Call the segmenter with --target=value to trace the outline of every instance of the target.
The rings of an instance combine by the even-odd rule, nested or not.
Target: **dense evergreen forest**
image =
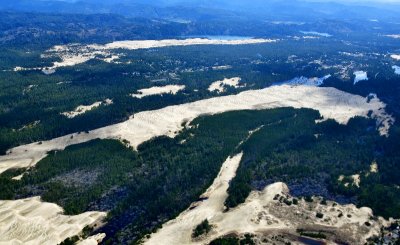
[[[121,64],[111,64],[95,59],[79,65],[57,69],[56,74],[46,75],[39,71],[27,71],[13,72],[15,66],[38,67],[48,66],[58,59],[53,57],[41,58],[46,49],[18,48],[0,48],[0,144],[0,153],[4,154],[6,150],[14,146],[52,138],[70,133],[90,130],[125,120],[134,113],[145,110],[157,109],[168,105],[179,104],[220,95],[236,93],[244,90],[264,88],[280,81],[286,81],[298,76],[313,77],[320,77],[330,74],[334,75],[322,86],[333,86],[345,91],[366,96],[372,92],[377,94],[379,98],[388,104],[387,110],[395,115],[399,115],[400,76],[395,75],[391,66],[397,63],[385,56],[376,56],[374,52],[381,53],[393,48],[394,44],[390,42],[380,45],[353,46],[343,45],[341,40],[334,38],[327,38],[323,40],[281,40],[276,43],[255,45],[233,46],[214,46],[174,47],[132,51],[122,50],[115,51],[123,54],[120,59]],[[185,85],[186,89],[175,95],[151,96],[140,99],[129,96],[139,89],[161,85],[176,84]],[[359,64],[352,69],[363,69],[363,63],[368,63],[369,80],[353,85],[351,71],[348,80],[344,81],[338,77],[341,68],[335,67],[339,63],[343,66]],[[240,88],[227,87],[226,92],[219,94],[206,90],[213,81],[236,76],[241,77]],[[112,98],[113,104],[101,107],[71,119],[59,114],[64,112],[73,110],[80,105],[86,105]],[[344,56],[342,52],[363,53],[362,56],[352,57]],[[232,69],[216,70],[211,67],[229,65]]]
[[[226,206],[233,207],[243,202],[251,190],[259,189],[274,181],[286,181],[292,189],[292,193],[298,196],[320,195],[344,202],[354,199],[357,204],[372,207],[376,215],[397,217],[400,212],[399,171],[393,171],[398,168],[399,134],[397,127],[392,130],[392,136],[387,139],[378,135],[373,121],[361,118],[352,119],[348,125],[340,125],[330,120],[316,125],[314,121],[320,117],[317,111],[304,109],[298,110],[287,108],[269,110],[229,112],[212,116],[204,116],[196,119],[190,124],[199,126],[185,128],[176,138],[158,137],[139,146],[138,151],[126,148],[121,142],[112,140],[97,140],[69,147],[63,151],[52,152],[34,168],[26,172],[21,181],[12,181],[11,177],[20,174],[23,170],[10,170],[0,176],[0,182],[3,189],[0,199],[13,199],[39,195],[46,201],[54,202],[64,207],[67,214],[76,214],[89,210],[99,210],[110,211],[107,224],[100,231],[107,233],[107,244],[116,244],[134,242],[184,210],[210,185],[227,157],[243,150],[244,155],[236,176],[230,185]],[[361,180],[359,188],[351,182],[349,176],[359,173]],[[240,145],[241,141],[247,138],[249,131],[264,126]],[[371,173],[370,166],[375,161],[380,171]],[[340,175],[347,176],[342,182],[338,180]],[[314,187],[310,189],[308,183],[312,183]]]
[[[40,196],[45,201],[57,203],[65,209],[66,214],[78,214],[88,210],[108,211],[107,224],[99,231],[107,233],[105,244],[133,244],[184,210],[203,193],[212,182],[226,158],[243,150],[244,155],[236,176],[230,184],[228,198],[225,203],[228,209],[242,204],[252,190],[261,190],[268,184],[278,181],[286,182],[294,196],[309,198],[314,194],[339,202],[371,207],[378,216],[400,218],[400,76],[395,74],[392,66],[400,64],[390,54],[399,53],[398,40],[384,36],[398,32],[398,24],[382,22],[319,19],[315,22],[278,24],[271,21],[247,21],[245,26],[241,20],[223,19],[210,21],[199,19],[189,22],[125,17],[113,14],[59,14],[0,12],[0,155],[15,146],[45,140],[75,132],[83,132],[123,121],[138,112],[219,96],[234,94],[250,89],[260,89],[301,76],[309,78],[333,75],[322,84],[365,97],[372,93],[387,104],[386,111],[397,118],[388,138],[378,136],[375,121],[363,118],[353,118],[348,125],[341,125],[331,120],[315,124],[320,115],[314,110],[285,108],[259,111],[238,111],[197,118],[175,138],[158,137],[142,144],[136,151],[115,140],[97,140],[67,147],[64,151],[52,151],[32,169],[12,169],[0,175],[0,200]],[[38,70],[13,71],[17,67],[33,68],[50,66],[61,59],[45,53],[54,45],[69,44],[77,42],[85,44],[106,43],[118,40],[130,40],[180,38],[213,35],[234,35],[277,39],[276,43],[236,46],[194,46],[158,48],[139,50],[112,50],[110,54],[119,54],[118,63],[106,63],[98,56],[82,64],[59,68],[51,75]],[[130,95],[140,89],[171,84],[186,85],[185,89],[175,95],[169,94],[149,96],[139,99]],[[206,90],[214,81],[240,76],[240,88],[227,87],[225,92],[217,93]],[[60,113],[71,111],[80,105],[88,105],[111,98],[113,104],[104,105],[73,118],[68,118]],[[251,238],[227,238],[216,239],[212,244],[250,244]],[[359,70],[367,71],[369,79],[355,84],[353,72]],[[309,30],[327,31],[331,36],[307,36],[301,32]],[[360,185],[354,182],[353,175],[360,175]],[[22,173],[26,173],[20,181],[11,180]],[[247,139],[249,130],[260,129]],[[378,171],[370,171],[375,163]]]

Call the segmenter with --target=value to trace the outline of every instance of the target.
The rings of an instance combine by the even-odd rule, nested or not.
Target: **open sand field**
[[[352,74],[355,76],[354,80],[354,84],[356,84],[361,81],[366,80],[368,80],[368,77],[367,72],[363,71],[356,71]]]
[[[396,54],[392,54],[391,57],[391,58],[396,60],[400,60],[400,55]]]
[[[60,59],[60,61],[55,61],[51,67],[34,68],[14,67],[15,72],[27,70],[41,70],[46,74],[52,74],[57,68],[64,67],[69,67],[84,63],[88,61],[96,58],[108,63],[117,62],[121,54],[112,52],[118,49],[133,50],[159,48],[177,46],[209,45],[236,45],[257,44],[277,42],[279,40],[273,39],[255,39],[249,38],[237,40],[215,40],[203,38],[192,38],[188,39],[177,39],[155,40],[138,40],[118,41],[102,45],[97,44],[87,45],[76,44],[64,45],[57,45],[46,51],[41,57],[56,57]]]
[[[93,49],[100,50],[123,49],[135,50],[140,49],[158,48],[162,47],[179,46],[202,45],[234,45],[255,44],[276,42],[278,40],[272,39],[255,39],[247,38],[249,39],[231,40],[220,40],[201,38],[192,38],[188,39],[177,39],[155,40],[146,40],[124,41],[118,41],[110,43],[103,45],[89,45],[88,47]]]
[[[33,198],[11,201],[0,201],[0,244],[4,245],[15,244],[32,244],[49,245],[58,244],[68,238],[79,234],[85,226],[92,226],[102,221],[107,214],[103,212],[88,212],[73,216],[69,216],[63,215],[63,209],[55,204],[42,202],[38,196]]]
[[[334,88],[306,86],[296,86],[280,85],[258,90],[249,90],[236,95],[222,96],[174,106],[170,106],[157,110],[139,112],[124,122],[97,129],[86,133],[76,133],[46,141],[19,146],[9,150],[6,155],[0,156],[0,173],[12,168],[25,168],[32,167],[52,150],[61,150],[70,145],[86,142],[98,138],[103,139],[108,138],[126,140],[135,148],[140,144],[154,137],[165,135],[173,137],[182,129],[182,123],[189,122],[201,115],[208,115],[237,110],[257,110],[287,107],[300,108],[310,108],[319,111],[323,119],[333,119],[342,124],[346,124],[351,118],[356,116],[367,117],[372,110],[371,117],[377,120],[377,126],[382,135],[388,135],[388,131],[394,119],[385,112],[385,104],[376,97],[366,98],[341,91]]]
[[[81,105],[76,108],[72,111],[61,113],[63,115],[69,118],[73,118],[77,116],[85,113],[98,107],[102,105],[109,105],[113,103],[112,100],[108,99],[104,100],[106,101],[102,101],[96,102],[90,105]]]
[[[153,235],[145,244],[191,244],[191,236],[193,229],[205,219],[210,219],[219,214],[221,214],[224,209],[224,202],[228,195],[227,191],[229,186],[229,181],[234,178],[243,154],[241,153],[229,158],[224,162],[218,175],[215,179],[213,183],[201,197],[202,198],[208,198],[201,202],[192,204],[190,208],[182,213],[175,219],[165,224],[161,230]]]
[[[232,158],[228,158],[222,166],[220,172],[213,183],[201,197],[203,200],[192,204],[188,209],[183,212],[176,218],[164,224],[161,229],[152,234],[149,238],[144,240],[144,244],[154,245],[163,244],[206,244],[219,237],[235,234],[239,236],[248,233],[256,235],[256,239],[271,241],[263,244],[272,244],[275,235],[284,235],[286,240],[296,245],[297,229],[303,229],[309,231],[326,231],[332,239],[347,241],[353,244],[364,244],[367,238],[379,234],[380,227],[389,223],[380,217],[372,221],[373,214],[370,208],[358,208],[353,205],[342,205],[329,201],[324,205],[320,203],[322,198],[314,197],[312,202],[307,202],[299,199],[298,204],[287,205],[284,200],[293,201],[288,188],[284,183],[277,183],[269,185],[262,191],[253,191],[244,203],[235,208],[228,210],[224,207],[224,202],[228,196],[227,190],[229,186],[229,181],[235,176],[242,157],[242,152]],[[192,233],[195,227],[207,218],[212,228],[210,232],[197,238],[192,238]],[[323,214],[322,218],[316,217],[317,212]]]
[[[132,97],[139,98],[139,99],[147,96],[165,94],[175,94],[184,89],[185,89],[185,86],[183,85],[167,85],[161,87],[157,86],[149,88],[143,89],[138,90],[136,94],[131,94]]]
[[[236,88],[240,87],[239,86],[239,83],[241,79],[242,78],[236,77],[234,77],[229,79],[227,78],[226,78],[220,81],[216,81],[211,84],[208,89],[208,91],[212,92],[215,91],[219,93],[226,91],[224,86],[230,86]]]
[[[394,69],[395,74],[400,75],[400,66],[395,65],[391,67],[393,68],[391,69]]]

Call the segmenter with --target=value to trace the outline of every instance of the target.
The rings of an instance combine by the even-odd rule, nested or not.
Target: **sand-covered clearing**
[[[392,34],[390,35],[386,35],[384,36],[396,39],[400,39],[400,34]]]
[[[99,233],[101,234],[98,234],[91,236],[86,239],[77,242],[76,245],[96,245],[103,241],[106,236],[107,235],[103,233]]]
[[[73,118],[79,115],[81,115],[98,107],[102,105],[109,105],[113,103],[112,100],[108,99],[107,99],[103,101],[96,102],[90,105],[81,105],[76,108],[72,111],[61,113],[63,115],[69,118]]]
[[[355,76],[354,80],[354,84],[356,84],[361,81],[366,80],[368,80],[367,72],[363,71],[356,71],[352,74]]]
[[[366,98],[341,91],[334,88],[307,86],[294,86],[283,85],[274,86],[259,90],[251,90],[242,92],[236,95],[222,96],[174,106],[170,106],[157,110],[139,112],[124,122],[97,129],[86,133],[72,134],[46,141],[16,147],[8,151],[6,155],[0,156],[0,173],[12,168],[25,168],[34,166],[37,162],[46,156],[47,152],[54,150],[61,150],[70,145],[86,142],[98,138],[102,139],[109,138],[127,140],[135,148],[140,144],[154,137],[165,135],[172,137],[183,128],[182,124],[192,120],[201,115],[214,114],[237,110],[257,110],[287,107],[300,108],[308,108],[318,110],[324,119],[333,119],[342,124],[346,124],[351,118],[357,116],[366,117],[370,116],[377,120],[377,125],[382,135],[388,135],[389,128],[395,120],[385,112],[385,104],[376,97]]]
[[[168,85],[160,87],[161,86],[159,86],[143,89],[138,90],[136,94],[131,94],[132,97],[139,98],[139,99],[144,97],[153,95],[170,94],[176,94],[180,91],[185,89],[185,85]]]
[[[53,74],[57,68],[64,67],[69,67],[84,63],[90,60],[95,59],[101,60],[108,63],[118,63],[118,59],[124,54],[118,53],[114,51],[120,49],[131,50],[158,48],[177,46],[208,45],[236,45],[257,44],[278,42],[274,39],[257,39],[247,38],[231,40],[221,40],[201,38],[192,38],[188,39],[178,39],[156,40],[140,40],[118,41],[102,45],[97,44],[87,45],[79,44],[57,45],[45,52],[42,56],[44,58],[55,57],[60,59],[60,61],[54,62],[52,66],[48,67],[31,68],[15,67],[13,71],[36,70],[41,70],[46,74]]]
[[[378,168],[379,170],[377,162],[374,161],[370,166],[370,173],[378,173]]]
[[[400,60],[400,55],[398,54],[393,54],[390,56],[392,59],[399,60]]]
[[[309,78],[303,76],[299,77],[297,77],[288,81],[281,83],[295,86],[299,85],[316,86],[321,86],[324,82],[326,80],[330,78],[332,76],[329,74],[325,76],[320,78],[319,77],[315,77]]]
[[[302,34],[309,35],[313,35],[323,37],[332,37],[332,35],[327,33],[323,33],[314,31],[301,31]]]
[[[250,38],[234,40],[209,39],[203,38],[191,38],[189,39],[177,39],[155,40],[146,40],[124,41],[118,41],[110,43],[103,45],[89,45],[90,48],[97,50],[101,50],[124,49],[133,50],[142,49],[157,48],[175,46],[180,46],[203,45],[234,45],[255,44],[276,42],[278,40],[272,39],[252,39]]]
[[[225,65],[221,66],[213,66],[212,69],[215,70],[227,70],[232,68],[232,66],[230,65]]]
[[[212,185],[202,197],[209,197],[205,200],[194,204],[176,218],[164,224],[160,230],[152,234],[150,238],[144,241],[145,244],[206,244],[219,237],[227,235],[251,233],[263,239],[270,239],[266,244],[272,244],[274,235],[289,235],[288,239],[296,244],[296,240],[290,240],[290,237],[296,237],[298,228],[313,232],[326,231],[329,235],[328,239],[332,238],[353,244],[364,244],[367,238],[379,234],[381,225],[387,225],[386,221],[381,218],[370,220],[373,215],[370,208],[358,208],[354,205],[341,205],[328,201],[326,205],[320,204],[321,198],[314,197],[312,202],[307,202],[303,200],[298,200],[298,204],[287,205],[286,201],[294,202],[289,193],[288,187],[283,183],[276,183],[268,186],[262,191],[253,191],[244,203],[233,209],[224,212],[224,202],[227,195],[226,191],[228,187],[227,180],[221,181],[224,177],[234,177],[234,171],[238,165],[236,161],[240,161],[241,154],[225,161],[220,173]],[[192,230],[205,219],[213,226],[211,232],[198,238],[191,238]],[[324,217],[318,218],[316,213],[321,213]],[[272,232],[272,237],[267,236]]]
[[[207,199],[193,204],[176,218],[163,225],[163,228],[156,233],[152,235],[150,239],[144,244],[190,244],[192,239],[191,238],[192,232],[196,225],[200,224],[205,219],[211,219],[217,215],[222,213],[224,209],[224,202],[228,196],[227,190],[230,182],[236,174],[237,169],[241,160],[243,153],[240,153],[231,158],[230,156],[223,164],[217,177],[215,178],[213,183],[201,197]]]
[[[400,75],[400,66],[395,65],[391,67],[394,69],[395,74]]]
[[[216,81],[211,84],[208,89],[208,91],[212,92],[216,91],[218,93],[225,92],[225,86],[230,86],[236,88],[240,87],[239,86],[239,83],[241,79],[240,77],[234,77],[232,78],[226,78],[220,81]]]
[[[68,238],[79,234],[84,227],[95,225],[105,218],[106,213],[102,212],[88,212],[73,216],[69,216],[63,215],[63,209],[55,204],[42,202],[38,196],[33,198],[11,201],[0,201],[0,244],[32,244],[49,245],[58,244]]]

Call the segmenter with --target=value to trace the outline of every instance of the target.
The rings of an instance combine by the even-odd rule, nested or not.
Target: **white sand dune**
[[[106,234],[105,233],[101,233],[93,236],[87,238],[87,239],[77,242],[76,245],[96,245],[103,241],[106,236]]]
[[[106,99],[106,100],[93,103],[93,104],[85,106],[86,105],[81,105],[76,108],[76,109],[72,111],[60,113],[63,115],[69,118],[73,118],[79,115],[81,115],[98,107],[102,105],[109,105],[113,103],[112,100],[108,99]]]
[[[221,66],[213,66],[212,69],[215,70],[227,70],[232,68],[232,66],[230,65],[225,65]]]
[[[396,60],[400,60],[400,55],[396,54],[392,54],[391,57],[391,58]]]
[[[382,135],[388,135],[389,128],[395,120],[385,112],[385,104],[375,97],[369,99],[341,91],[334,88],[305,86],[294,86],[282,85],[274,86],[259,90],[250,90],[238,94],[207,99],[185,104],[170,106],[157,110],[139,112],[124,122],[97,129],[88,133],[72,134],[46,141],[16,147],[8,151],[7,155],[0,156],[0,173],[12,168],[24,168],[33,166],[51,150],[61,150],[70,145],[82,143],[98,138],[126,139],[135,148],[140,144],[154,137],[165,135],[172,137],[182,129],[182,123],[190,121],[201,115],[214,114],[237,110],[255,110],[287,107],[300,108],[310,108],[319,111],[324,119],[333,119],[342,124],[346,124],[350,118],[357,116],[367,117],[372,110],[371,117],[377,120],[377,124]]]
[[[165,94],[176,94],[180,91],[184,89],[185,89],[185,85],[168,85],[164,86],[157,86],[149,88],[141,89],[136,92],[139,92],[135,94],[131,94],[132,97],[139,98],[139,99],[147,96]]]
[[[215,178],[213,183],[201,197],[207,199],[201,202],[192,204],[190,208],[183,212],[178,217],[163,225],[163,228],[151,236],[151,238],[144,244],[191,244],[191,236],[193,229],[205,219],[211,219],[217,215],[222,213],[224,209],[224,203],[228,195],[227,191],[229,186],[229,182],[235,177],[237,169],[244,153],[241,153],[231,158],[229,157],[223,164],[217,177]]]
[[[394,69],[395,74],[400,75],[400,66],[395,65],[391,67]]]
[[[396,39],[400,39],[400,34],[392,34],[390,35],[386,35],[384,36]]]
[[[234,77],[232,78],[226,78],[220,81],[216,81],[211,84],[208,89],[208,91],[212,92],[216,91],[218,93],[225,92],[225,90],[226,90],[224,86],[230,86],[236,88],[240,87],[239,86],[239,83],[241,79],[240,77]]]
[[[327,33],[323,33],[314,31],[299,31],[303,34],[308,35],[313,35],[323,37],[332,37],[332,35]]]
[[[323,77],[316,77],[308,78],[303,76],[299,77],[297,77],[288,81],[281,83],[295,86],[298,85],[317,86],[321,86],[324,82],[326,80],[330,78],[332,76],[329,74]]]
[[[193,38],[189,39],[177,39],[155,40],[138,40],[118,41],[102,45],[97,44],[87,45],[77,44],[61,45],[57,45],[46,51],[46,53],[41,56],[46,57],[58,57],[61,61],[54,62],[52,67],[32,68],[14,67],[15,72],[27,70],[41,70],[46,74],[53,74],[57,68],[64,67],[69,67],[84,63],[95,58],[102,60],[108,63],[112,63],[119,59],[120,55],[113,52],[113,51],[118,49],[133,50],[159,48],[177,46],[209,45],[236,45],[257,44],[278,42],[276,39],[255,39],[249,38],[237,40],[217,40],[202,38]]]
[[[118,41],[110,43],[103,45],[90,45],[87,47],[97,50],[101,50],[124,49],[133,50],[144,49],[157,48],[175,46],[181,46],[204,45],[234,45],[255,44],[276,42],[278,40],[272,39],[255,39],[247,38],[249,39],[231,40],[221,40],[201,38],[193,38],[189,39],[177,39],[155,40],[145,40],[123,41]]]
[[[361,81],[366,80],[368,80],[367,72],[363,71],[356,71],[353,73],[355,77],[354,80],[354,84],[356,84]]]
[[[230,234],[242,234],[249,233],[261,235],[269,231],[282,231],[286,233],[296,234],[296,229],[304,227],[314,227],[318,229],[324,228],[338,233],[342,232],[347,235],[347,239],[354,244],[364,244],[368,237],[379,234],[380,227],[388,223],[380,217],[375,221],[371,221],[372,211],[368,208],[358,208],[354,205],[339,205],[329,201],[326,206],[319,204],[320,200],[317,198],[310,204],[301,199],[297,205],[288,205],[274,198],[277,194],[291,200],[288,188],[284,183],[276,183],[268,186],[262,191],[252,191],[244,204],[225,212],[224,202],[228,196],[227,190],[229,186],[229,182],[235,175],[243,154],[241,153],[231,158],[228,158],[221,168],[220,172],[213,183],[201,197],[208,199],[193,204],[176,218],[164,224],[161,229],[152,234],[149,238],[144,240],[144,244],[154,245],[163,244],[206,244],[219,237]],[[208,234],[195,239],[191,237],[194,228],[206,218],[212,226],[212,231]],[[316,218],[316,212],[324,214],[325,218],[321,219]],[[365,222],[370,222],[370,227],[365,227]],[[342,217],[338,217],[338,213],[343,213]]]
[[[55,204],[42,202],[38,196],[33,198],[11,201],[0,201],[0,244],[5,244],[51,245],[58,244],[68,238],[79,234],[85,226],[90,226],[100,222],[105,218],[106,213],[102,212],[88,212],[73,216],[69,216],[63,215],[63,209]]]

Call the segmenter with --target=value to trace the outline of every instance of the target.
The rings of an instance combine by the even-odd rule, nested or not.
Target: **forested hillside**
[[[124,243],[138,239],[178,214],[194,202],[211,183],[217,174],[221,165],[228,156],[237,152],[243,151],[244,155],[237,174],[229,187],[229,197],[226,202],[228,208],[242,203],[251,190],[260,189],[273,182],[284,181],[288,183],[294,195],[301,197],[317,195],[343,203],[354,201],[358,204],[372,207],[376,214],[388,217],[397,217],[400,212],[399,176],[396,171],[392,171],[398,160],[397,153],[400,146],[396,134],[387,139],[380,136],[374,129],[375,123],[367,119],[355,118],[347,126],[331,121],[315,124],[315,120],[319,118],[319,114],[312,110],[283,108],[271,110],[229,112],[218,115],[201,117],[195,120],[175,138],[159,137],[142,144],[136,152],[113,140],[97,140],[79,145],[71,146],[60,152],[52,152],[33,169],[27,171],[21,181],[12,181],[11,177],[20,174],[22,170],[5,172],[0,178],[3,189],[0,199],[20,198],[41,195],[43,200],[56,203],[64,207],[67,214],[78,214],[88,210],[98,210],[111,211],[107,223],[100,231],[106,232],[109,243],[114,244]],[[360,174],[360,182],[358,187],[349,176]],[[379,169],[376,173],[370,170],[372,163],[376,163]],[[342,181],[338,180],[340,175],[346,176]],[[249,136],[249,132],[259,129]],[[391,205],[381,205],[382,201]]]

